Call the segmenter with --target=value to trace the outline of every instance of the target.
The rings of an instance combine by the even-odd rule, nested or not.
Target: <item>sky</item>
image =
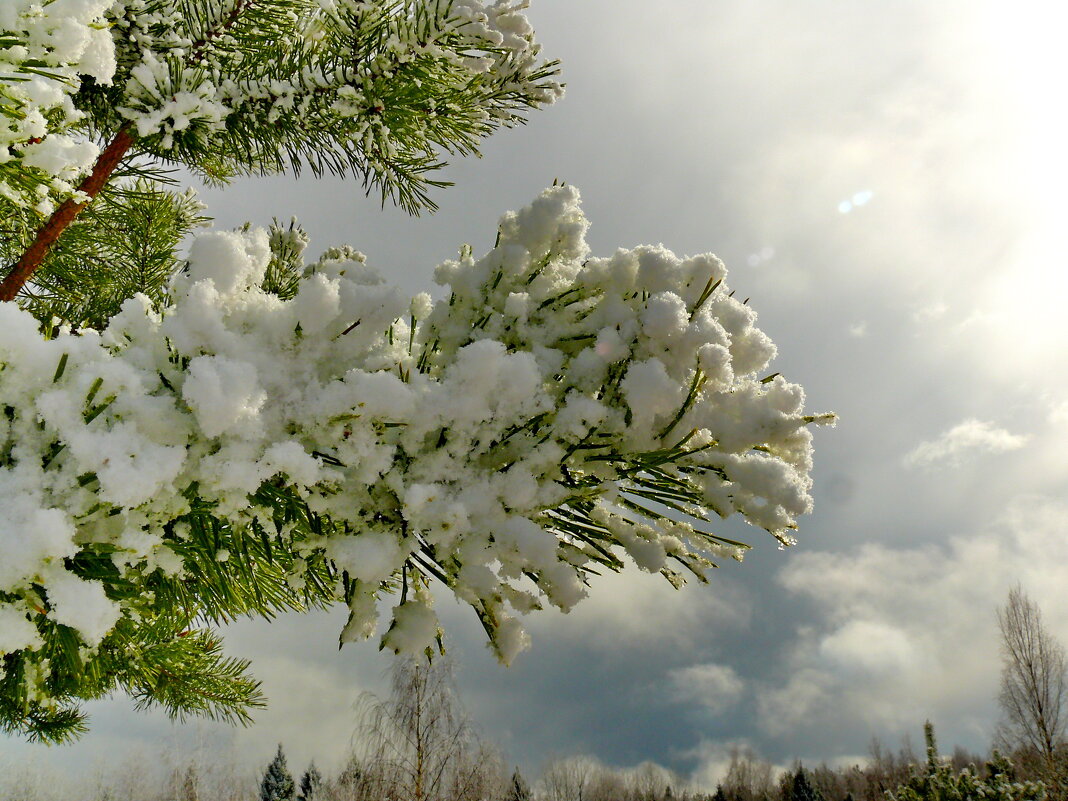
[[[568,94],[559,103],[485,142],[483,157],[453,164],[436,214],[416,219],[367,199],[353,181],[276,178],[244,181],[202,194],[219,227],[297,216],[312,234],[312,250],[350,242],[408,292],[432,291],[431,269],[467,242],[479,253],[492,246],[498,215],[526,204],[557,178],[581,189],[594,254],[659,241],[682,255],[713,251],[727,263],[731,285],[752,304],[780,352],[774,368],[805,387],[810,410],[838,412],[839,426],[816,431],[815,512],[801,520],[797,546],[783,551],[768,534],[736,525],[722,530],[756,545],[743,564],[726,565],[705,585],[675,591],[658,577],[629,571],[594,583],[590,597],[568,615],[547,612],[528,619],[534,646],[507,669],[494,662],[474,615],[442,594],[438,605],[457,666],[459,695],[482,733],[530,776],[554,755],[584,753],[620,767],[651,759],[713,787],[732,745],[747,744],[775,763],[862,760],[872,736],[894,747],[932,719],[943,745],[986,751],[996,723],[1000,663],[995,611],[1017,582],[1041,605],[1050,631],[1068,644],[1068,462],[1062,449],[1068,429],[1068,324],[1063,310],[1068,284],[1062,241],[1066,127],[1058,78],[1066,73],[1062,13],[1040,2],[817,0],[667,0],[653,8],[644,0],[534,0],[529,13],[548,57],[561,59]],[[251,659],[272,703],[249,729],[168,722],[120,698],[91,704],[92,731],[73,746],[49,749],[0,738],[0,760],[27,760],[63,772],[169,749],[201,749],[254,767],[266,764],[280,741],[298,770],[311,759],[333,771],[351,745],[359,693],[384,691],[389,661],[370,644],[335,647],[343,615],[337,612],[231,626],[229,651]]]

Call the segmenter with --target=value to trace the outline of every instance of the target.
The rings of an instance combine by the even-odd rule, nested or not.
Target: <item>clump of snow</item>
[[[364,532],[354,536],[334,537],[327,547],[327,554],[339,568],[348,572],[350,576],[372,586],[390,577],[397,568],[397,563],[402,560],[403,555],[397,537],[387,532]]]
[[[417,654],[431,647],[439,634],[438,619],[432,608],[429,594],[421,589],[415,593],[415,597],[401,603],[394,608],[392,625],[382,639],[382,647],[390,649],[399,654]]]
[[[190,282],[210,281],[217,292],[223,295],[233,295],[261,282],[270,256],[269,241],[266,231],[260,229],[250,233],[242,233],[226,231],[211,231],[202,234],[195,239],[190,248],[186,271]]]
[[[643,425],[651,425],[657,416],[664,416],[680,407],[681,400],[680,395],[683,388],[668,375],[667,368],[658,358],[631,363],[622,382],[622,390],[631,411]]]
[[[32,470],[6,467],[0,472],[0,497],[5,498],[5,511],[0,520],[0,552],[5,556],[0,562],[0,588],[10,589],[41,573],[46,565],[74,555],[78,550],[74,542],[75,528],[68,516],[61,509],[45,507],[40,493],[32,483],[40,478]]]
[[[28,649],[35,650],[43,645],[43,641],[35,625],[29,620],[25,611],[14,605],[0,602],[0,656],[17,651]]]
[[[255,424],[267,397],[260,385],[255,365],[221,356],[199,356],[190,361],[182,390],[182,397],[196,416],[200,428],[207,437],[215,437],[244,424]]]
[[[102,584],[95,581],[86,581],[63,569],[54,566],[43,580],[50,608],[49,616],[57,622],[75,629],[89,646],[98,645],[114,626],[121,616],[120,606],[107,598]]]

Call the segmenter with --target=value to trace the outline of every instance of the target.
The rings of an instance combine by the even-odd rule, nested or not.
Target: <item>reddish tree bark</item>
[[[0,284],[0,301],[9,301],[14,299],[25,284],[43,262],[52,246],[85,206],[99,193],[136,139],[128,127],[124,125],[97,158],[92,171],[77,189],[89,196],[89,201],[79,202],[69,199],[63,202],[39,230],[34,241],[13,266],[8,274]]]

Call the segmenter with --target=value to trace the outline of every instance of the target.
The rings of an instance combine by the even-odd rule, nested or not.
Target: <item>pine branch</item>
[[[44,261],[52,247],[63,232],[105,185],[135,140],[129,126],[123,126],[115,135],[99,156],[90,175],[78,186],[78,192],[87,197],[86,201],[70,199],[63,202],[39,230],[34,241],[12,268],[0,285],[0,301],[12,301]]]
[[[102,330],[127,299],[138,293],[145,294],[153,303],[162,304],[170,280],[179,266],[177,250],[182,241],[192,230],[206,222],[201,205],[193,194],[178,192],[146,179],[126,183],[114,180],[69,227],[19,298],[20,304],[47,326],[53,318],[67,321],[75,327]],[[15,241],[5,249],[10,251],[22,243]]]
[[[8,693],[0,694],[0,732],[25,736],[31,742],[35,742],[56,745],[71,741],[88,731],[87,716],[76,708],[58,705],[54,708],[49,708],[37,703],[30,703],[20,708],[9,708],[7,701]]]
[[[225,720],[246,725],[251,723],[250,710],[264,707],[266,703],[259,681],[247,675],[249,661],[222,656],[220,639],[210,631],[186,631],[165,642],[144,648],[137,657],[135,665],[122,679],[121,684],[136,700],[137,709],[159,706],[173,719],[183,720],[192,715],[204,716],[214,720]]]
[[[207,27],[198,40],[193,43],[186,61],[191,65],[196,65],[203,61],[213,40],[223,35],[233,28],[245,11],[254,4],[255,0],[236,0],[230,11],[212,25]]]

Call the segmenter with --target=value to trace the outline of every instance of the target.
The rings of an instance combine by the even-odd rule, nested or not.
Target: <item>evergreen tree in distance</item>
[[[528,785],[522,776],[517,766],[511,777],[510,789],[508,797],[508,801],[531,801],[531,793]]]
[[[715,794],[711,797],[711,801],[728,801],[726,794],[723,788],[722,784],[717,784],[716,790]]]
[[[824,801],[822,794],[810,784],[807,773],[799,763],[791,781],[789,801]]]
[[[276,754],[266,769],[260,785],[259,801],[295,801],[296,795],[294,780],[288,769],[286,760],[281,743],[279,745]]]
[[[314,801],[319,798],[319,793],[323,783],[322,776],[320,772],[313,762],[309,766],[308,770],[303,774],[300,783],[298,801]]]
[[[300,226],[204,232],[180,247],[207,219],[194,196],[173,186],[167,169],[178,165],[210,182],[283,171],[347,175],[411,212],[429,208],[444,157],[474,153],[484,137],[556,99],[561,90],[517,0],[82,0],[72,3],[0,3],[0,217],[0,405],[6,419],[0,457],[0,497],[5,503],[0,571],[0,729],[59,742],[85,729],[82,702],[121,690],[178,718],[198,714],[245,723],[264,698],[245,661],[225,657],[215,623],[345,603],[350,612],[341,643],[381,634],[380,647],[414,655],[441,646],[431,586],[445,586],[472,608],[498,657],[506,663],[528,644],[519,617],[550,604],[566,611],[585,598],[589,576],[632,563],[679,586],[750,547],[717,533],[718,519],[736,514],[790,545],[799,516],[810,511],[811,426],[833,418],[804,413],[802,388],[767,370],[776,348],[725,284],[725,267],[711,255],[681,258],[662,247],[642,247],[592,259],[577,190],[559,184],[501,222],[484,257],[467,247],[435,272],[443,297],[403,298],[351,247],[334,248],[311,260]],[[386,595],[397,599],[380,632],[377,608]]]

